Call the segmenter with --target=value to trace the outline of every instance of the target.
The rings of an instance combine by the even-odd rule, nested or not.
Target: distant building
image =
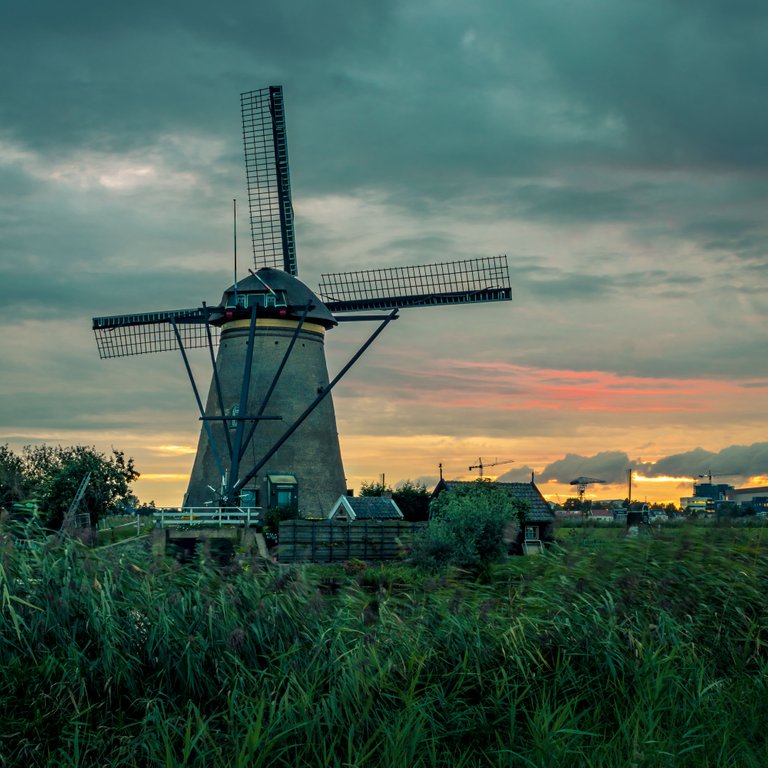
[[[699,497],[709,499],[713,501],[721,501],[726,499],[729,492],[735,490],[733,485],[723,484],[700,483],[693,485],[694,497]]]
[[[737,489],[733,488],[726,494],[726,499],[745,507],[750,506],[754,508],[757,512],[768,511],[768,486],[762,486],[758,487]]]
[[[694,497],[680,497],[680,509],[684,512],[689,513],[694,512],[698,514],[705,514],[709,512],[714,512],[714,501],[706,497],[692,496]]]

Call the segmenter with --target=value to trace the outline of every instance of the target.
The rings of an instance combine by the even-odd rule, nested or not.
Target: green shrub
[[[279,523],[284,520],[296,519],[298,516],[298,508],[294,505],[286,505],[269,508],[264,514],[264,532],[270,534],[277,535],[279,532]]]
[[[507,525],[514,521],[520,522],[525,511],[525,507],[511,498],[506,492],[485,481],[479,481],[471,485],[444,492],[433,502],[430,510],[432,518],[426,530],[415,541],[413,557],[416,562],[430,569],[437,569],[449,564],[475,572],[487,575],[490,565],[505,554],[504,532]]]

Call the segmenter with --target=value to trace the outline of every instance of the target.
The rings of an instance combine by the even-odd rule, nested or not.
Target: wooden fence
[[[291,562],[304,561],[320,563],[342,562],[353,558],[368,561],[379,561],[399,559],[408,553],[414,536],[426,526],[425,522],[414,523],[399,521],[373,521],[365,520],[348,523],[328,521],[288,520],[280,522],[278,558],[279,562]]]

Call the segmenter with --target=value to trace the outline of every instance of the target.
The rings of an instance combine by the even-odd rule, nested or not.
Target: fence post
[[[347,543],[346,559],[349,560],[351,556],[351,550],[350,535],[351,531],[349,522],[347,522],[346,531],[346,545]]]
[[[311,561],[315,562],[316,550],[316,533],[314,523],[310,523],[311,527]]]

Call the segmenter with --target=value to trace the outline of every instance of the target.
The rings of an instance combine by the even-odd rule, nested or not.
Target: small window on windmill
[[[525,526],[525,541],[533,541],[538,540],[538,531],[537,527],[533,526]]]

